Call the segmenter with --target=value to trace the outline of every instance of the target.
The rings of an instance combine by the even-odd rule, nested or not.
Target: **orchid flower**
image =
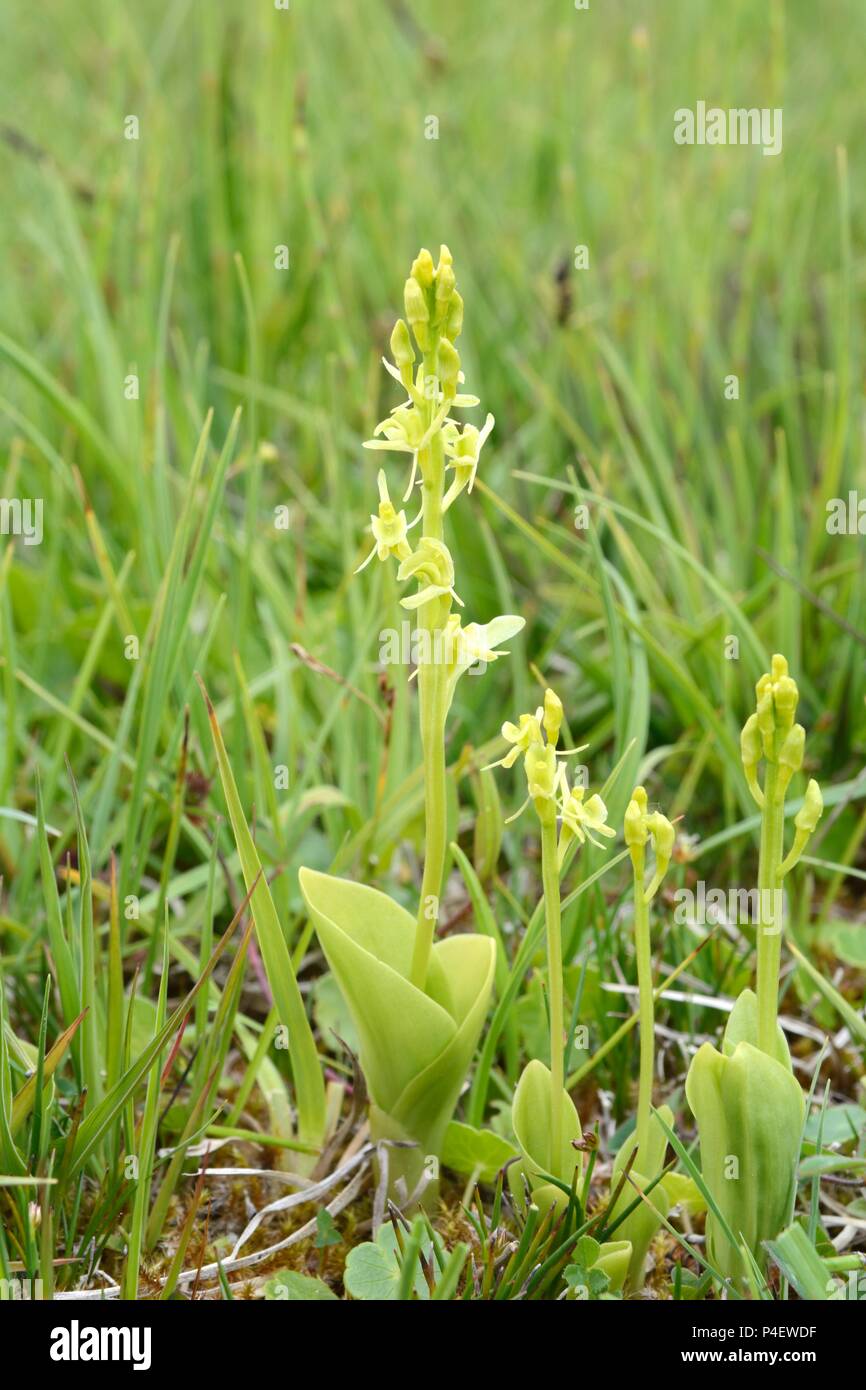
[[[402,509],[398,514],[390,499],[384,470],[379,470],[377,481],[380,501],[377,515],[371,514],[371,529],[375,543],[366,558],[354,573],[360,573],[378,555],[379,560],[384,562],[392,555],[402,562],[412,554],[406,533],[420,520],[420,514],[411,525],[407,525],[406,514]]]

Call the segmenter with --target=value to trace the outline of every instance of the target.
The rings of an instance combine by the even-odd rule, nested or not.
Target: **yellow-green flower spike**
[[[779,744],[792,727],[799,697],[798,687],[788,673],[788,663],[784,656],[777,653],[772,656],[770,672],[761,676],[756,685],[756,711],[758,726],[761,732],[764,756],[769,761],[775,761]]]
[[[642,875],[645,859],[645,846],[650,839],[655,852],[656,864],[654,875],[644,895],[646,904],[655,896],[669,865],[675,840],[675,830],[672,824],[660,811],[648,812],[647,792],[643,786],[638,786],[634,790],[624,817],[624,836],[636,874]]]

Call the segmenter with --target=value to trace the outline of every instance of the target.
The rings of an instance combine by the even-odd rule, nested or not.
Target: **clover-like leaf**
[[[392,1225],[382,1225],[374,1242],[365,1242],[353,1248],[347,1258],[344,1274],[344,1286],[353,1299],[364,1301],[396,1301],[400,1278],[400,1261],[396,1237]],[[429,1299],[429,1289],[419,1265],[414,1277],[414,1291],[420,1300]],[[422,1245],[422,1253],[427,1257],[430,1253],[429,1237]]]
[[[264,1286],[265,1299],[269,1301],[339,1301],[336,1294],[319,1278],[290,1270],[281,1270],[267,1280]]]
[[[463,1176],[476,1176],[478,1181],[485,1183],[495,1183],[499,1171],[511,1160],[519,1156],[519,1150],[503,1137],[488,1129],[482,1129],[452,1120],[446,1129],[442,1153],[442,1164]]]

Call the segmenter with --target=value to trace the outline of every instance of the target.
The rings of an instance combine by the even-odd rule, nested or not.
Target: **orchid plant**
[[[585,801],[583,787],[569,789],[563,751],[557,749],[563,718],[562,702],[550,687],[545,692],[543,706],[502,726],[502,737],[512,746],[497,765],[511,768],[522,754],[528,794],[517,815],[531,802],[540,826],[548,976],[549,1047],[550,1067],[535,1058],[525,1066],[514,1095],[511,1121],[522,1155],[521,1172],[538,1207],[563,1206],[569,1199],[561,1184],[570,1187],[580,1178],[581,1160],[581,1124],[574,1104],[564,1085],[564,996],[561,919],[560,872],[569,842],[591,840],[597,845],[596,834],[612,838],[616,832],[606,824],[607,810],[598,793]],[[519,1200],[516,1169],[510,1174]]]
[[[482,450],[495,422],[490,414],[481,428],[461,420],[458,413],[478,407],[479,399],[464,392],[460,356],[455,344],[463,325],[463,307],[449,250],[442,246],[437,264],[425,248],[416,258],[404,289],[405,319],[398,319],[390,340],[392,361],[384,360],[385,369],[402,387],[405,397],[376,428],[366,448],[406,456],[409,470],[400,510],[392,501],[386,471],[378,472],[378,509],[371,517],[372,547],[360,566],[397,561],[397,582],[410,586],[399,602],[418,618],[417,683],[424,779],[425,854],[418,908],[414,917],[381,891],[304,868],[300,872],[301,888],[323,950],[355,1022],[369,1094],[371,1137],[399,1144],[387,1156],[392,1187],[408,1202],[425,1184],[428,1196],[435,1188],[436,1161],[483,1023],[493,980],[496,947],[488,936],[467,933],[436,942],[447,842],[445,724],[458,682],[466,671],[506,654],[502,645],[523,628],[524,619],[506,614],[485,624],[461,622],[454,561],[445,538],[445,516],[463,492],[472,492]],[[420,493],[420,506],[411,522],[405,509]]]
[[[787,856],[784,852],[785,797],[792,778],[803,766],[806,730],[794,721],[799,694],[784,657],[777,654],[756,687],[756,708],[744,725],[741,741],[742,766],[751,793],[762,814],[758,876],[760,913],[757,928],[757,992],[744,988],[731,1011],[720,1050],[705,1042],[693,1058],[686,1082],[686,1096],[698,1124],[703,1179],[715,1201],[707,1219],[708,1256],[717,1270],[726,1278],[745,1282],[751,1261],[760,1269],[766,1262],[765,1242],[776,1237],[792,1216],[804,1112],[803,1092],[793,1073],[788,1044],[777,1020],[781,943],[785,911],[784,880],[801,857],[824,807],[818,783],[811,778],[794,821],[795,836]],[[763,787],[757,778],[761,762],[764,766]]]
[[[564,1082],[565,1036],[560,877],[570,845],[589,842],[601,849],[602,841],[595,837],[614,838],[615,830],[607,824],[608,811],[598,792],[587,798],[582,783],[570,788],[564,758],[580,749],[560,750],[558,746],[563,719],[563,705],[553,689],[546,689],[543,704],[535,712],[521,715],[516,725],[508,721],[502,727],[503,738],[512,746],[497,765],[511,767],[522,754],[528,795],[514,819],[532,802],[541,830],[542,877],[546,932],[550,1067],[537,1058],[529,1060],[518,1081],[512,1102],[512,1126],[521,1157],[508,1171],[512,1193],[519,1208],[526,1208],[526,1196],[539,1211],[563,1213],[579,1192],[583,1178],[583,1135],[579,1114]],[[632,1245],[626,1237],[602,1243],[594,1252],[594,1267],[605,1274],[611,1292],[622,1288],[632,1261]]]
[[[627,1283],[633,1291],[643,1286],[648,1248],[671,1203],[669,1193],[661,1176],[667,1142],[666,1133],[653,1114],[652,1101],[655,1060],[655,1028],[650,909],[669,866],[675,838],[674,826],[659,810],[649,811],[646,789],[635,787],[624,818],[624,836],[632,864],[634,889],[634,930],[639,998],[640,1053],[637,1116],[634,1131],[619,1150],[614,1161],[612,1187],[620,1190],[612,1211],[613,1219],[632,1208],[616,1228],[620,1237],[631,1242],[632,1251]],[[647,844],[654,849],[655,867],[649,883],[645,886]],[[670,1128],[673,1124],[673,1113],[667,1105],[657,1112]],[[638,1206],[634,1206],[636,1190],[642,1196]]]

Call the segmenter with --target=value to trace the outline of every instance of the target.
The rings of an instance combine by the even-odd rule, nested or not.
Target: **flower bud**
[[[802,856],[823,812],[823,800],[818,783],[811,778],[807,787],[803,805],[795,817],[795,835],[791,849],[779,868],[779,878],[784,878],[799,861]]]
[[[402,381],[407,388],[412,386],[412,366],[415,360],[415,354],[406,322],[402,319],[398,319],[394,327],[390,340],[391,353],[395,364],[399,369]]]
[[[448,307],[448,311],[444,327],[448,337],[453,343],[460,334],[462,330],[464,314],[464,302],[459,292],[455,289],[452,294]]]
[[[745,769],[758,767],[762,756],[762,747],[758,722],[756,714],[751,714],[746,721],[741,732],[740,746],[742,763]]]
[[[424,293],[416,278],[412,276],[406,280],[404,290],[404,300],[406,317],[414,333],[419,348],[423,352],[429,350],[430,341],[429,326],[429,310]]]
[[[461,362],[459,354],[451,342],[446,338],[442,338],[439,343],[438,356],[438,375],[445,400],[453,399],[457,392]]]
[[[756,703],[756,722],[762,738],[762,749],[765,757],[772,759],[774,751],[775,726],[775,715],[770,678],[765,675],[758,683],[756,689],[757,698]]]
[[[675,841],[675,828],[668,818],[657,811],[646,817],[646,824],[652,839],[656,860],[656,865],[653,877],[645,893],[645,899],[648,903],[655,895],[669,866]]]
[[[437,271],[436,280],[435,298],[438,306],[444,307],[449,303],[456,286],[456,276],[450,264],[446,264]]]
[[[543,709],[543,727],[549,744],[556,748],[563,717],[563,707],[560,699],[552,689],[548,688],[545,691]]]
[[[556,814],[555,794],[557,779],[557,764],[554,748],[550,745],[532,743],[527,750],[524,762],[529,793],[542,820],[555,820]]]
[[[648,831],[646,821],[647,795],[645,790],[641,785],[635,788],[624,817],[624,837],[626,845],[631,849],[645,846],[648,838]]]
[[[779,737],[784,737],[792,727],[799,697],[798,687],[788,673],[788,665],[784,656],[777,653],[772,656],[770,672],[763,674],[756,685],[756,714],[762,737],[764,754],[770,760],[774,760]]]
[[[450,302],[456,286],[456,279],[453,267],[453,259],[447,246],[442,245],[438,264],[435,271],[433,324],[437,326],[443,325],[447,315]]]
[[[794,724],[785,737],[779,750],[778,757],[779,771],[777,787],[779,797],[783,798],[786,790],[795,772],[799,771],[802,766],[805,747],[805,730],[802,725]]]
[[[806,791],[803,805],[795,818],[795,829],[806,831],[810,834],[814,831],[823,812],[823,800],[819,785],[814,779],[810,779]]]
[[[434,264],[429,250],[422,248],[412,264],[411,274],[422,289],[429,290],[432,286],[435,273]]]
[[[751,794],[759,807],[763,805],[763,793],[757,781],[757,769],[763,755],[762,739],[756,714],[751,714],[741,730],[741,758],[745,775]]]

